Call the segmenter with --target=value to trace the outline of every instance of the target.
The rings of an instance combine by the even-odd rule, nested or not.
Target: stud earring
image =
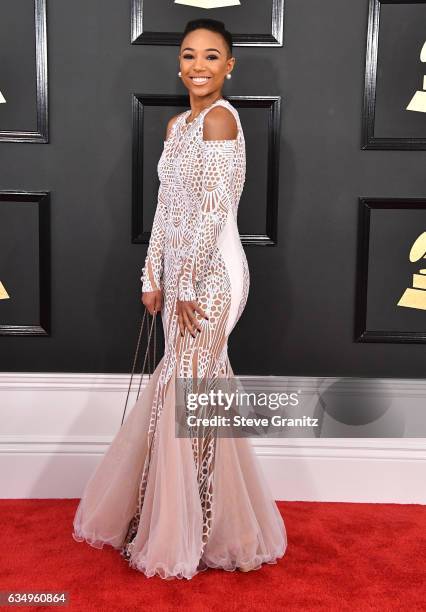
[[[178,74],[179,77],[183,76],[181,75],[181,71],[179,71]]]
[[[231,79],[232,77],[230,73],[229,72],[226,76],[227,79]]]

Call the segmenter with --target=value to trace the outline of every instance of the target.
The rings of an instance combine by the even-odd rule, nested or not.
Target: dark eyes
[[[218,56],[214,55],[209,55],[208,54],[207,59],[211,59],[215,60],[218,59]],[[182,58],[187,59],[191,59],[193,58],[192,54],[186,54],[182,56],[184,57]]]

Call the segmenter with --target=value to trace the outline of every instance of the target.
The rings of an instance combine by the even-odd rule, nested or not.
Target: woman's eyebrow
[[[219,54],[221,53],[218,49],[214,48],[208,48],[204,50],[207,51],[215,51],[219,53]],[[187,47],[182,50],[182,52],[183,52],[187,50],[194,51],[194,49],[192,48]]]

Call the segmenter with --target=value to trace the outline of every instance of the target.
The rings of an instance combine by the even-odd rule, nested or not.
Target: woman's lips
[[[198,86],[206,84],[210,78],[211,77],[190,77],[193,83]]]

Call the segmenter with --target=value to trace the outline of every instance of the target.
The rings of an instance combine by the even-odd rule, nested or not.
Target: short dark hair
[[[191,32],[198,29],[206,29],[221,34],[224,39],[228,49],[229,55],[232,56],[233,52],[233,42],[232,35],[225,27],[224,23],[218,20],[207,18],[199,18],[187,22],[183,33],[181,39],[180,43],[181,45],[186,35]]]

